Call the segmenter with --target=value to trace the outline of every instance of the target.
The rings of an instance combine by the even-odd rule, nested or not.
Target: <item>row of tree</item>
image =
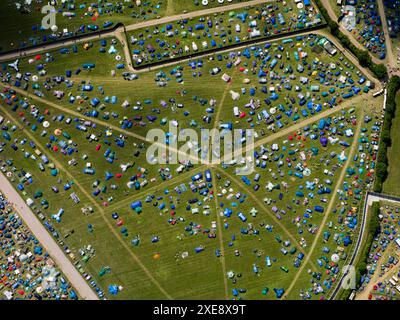
[[[367,267],[369,254],[373,243],[374,238],[379,234],[380,230],[380,223],[379,219],[380,209],[380,202],[374,202],[371,207],[370,211],[370,215],[368,223],[367,234],[367,238],[361,254],[359,260],[357,264],[357,283],[360,284],[361,276],[367,274]]]

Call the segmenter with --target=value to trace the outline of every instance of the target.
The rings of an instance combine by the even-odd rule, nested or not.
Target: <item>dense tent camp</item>
[[[183,19],[176,22],[158,25],[153,27],[140,29],[129,34],[134,62],[137,66],[146,65],[153,62],[171,59],[181,56],[187,56],[200,51],[206,52],[215,48],[229,47],[261,37],[269,37],[276,34],[288,32],[293,29],[302,29],[321,24],[322,20],[320,15],[309,1],[305,1],[305,7],[300,9],[296,18],[290,16],[294,3],[277,2],[272,5],[268,4],[246,8],[246,11],[227,11],[213,16],[205,16],[195,19]]]
[[[360,0],[358,1],[346,1],[346,5],[342,6],[341,12],[339,16],[339,21],[342,26],[352,33],[350,34],[369,51],[378,58],[383,60],[386,56],[386,48],[384,31],[381,18],[379,14],[378,6],[376,1],[368,1]]]
[[[69,281],[59,271],[59,266],[57,266],[38,240],[19,216],[9,201],[5,198],[3,194],[0,194],[0,228],[2,235],[4,245],[1,252],[1,259],[3,263],[7,263],[9,267],[5,269],[7,276],[3,276],[2,283],[7,283],[7,285],[1,287],[0,291],[4,298],[8,300],[18,299],[31,300],[57,300],[64,299],[73,300],[78,299],[78,295],[75,289],[71,287]],[[44,194],[42,190],[36,190],[35,195],[35,199],[40,199]],[[31,273],[31,277],[25,279],[24,274],[28,267]],[[24,282],[24,286],[20,285]],[[48,286],[47,289],[43,286]]]
[[[105,300],[145,299],[314,300],[347,299],[340,286],[346,276],[343,267],[353,264],[357,269],[357,289],[347,294],[398,299],[397,283],[399,238],[397,200],[372,209],[369,199],[380,199],[376,189],[396,188],[392,153],[396,154],[396,130],[388,130],[389,124],[396,126],[395,109],[395,76],[383,83],[374,77],[381,67],[374,62],[388,55],[380,2],[352,1],[330,4],[342,27],[336,31],[319,3],[311,0],[267,1],[223,0],[67,1],[49,1],[58,19],[46,28],[31,22],[41,15],[37,2],[20,2],[15,10],[27,20],[16,23],[3,13],[5,38],[0,39],[0,132],[0,192],[0,237],[2,241],[0,295],[3,299],[80,299],[88,297]],[[362,58],[339,35],[349,33],[349,44],[367,48]],[[390,153],[384,158],[391,139]],[[397,22],[393,12],[389,21]]]

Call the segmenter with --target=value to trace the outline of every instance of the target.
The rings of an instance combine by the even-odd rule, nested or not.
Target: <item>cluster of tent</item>
[[[78,299],[77,294],[65,278],[61,275],[59,271],[51,272],[51,268],[57,268],[44,250],[42,246],[20,218],[6,199],[0,193],[0,230],[2,242],[2,246],[0,252],[0,260],[3,266],[2,271],[2,284],[0,288],[0,293],[5,299],[47,300]],[[30,269],[30,277],[26,277],[26,270]]]
[[[199,17],[195,23],[188,19],[182,19],[177,22],[136,31],[130,38],[134,63],[139,66],[155,61],[163,60],[178,56],[185,56],[200,51],[206,51],[248,41],[248,40],[260,37],[267,37],[276,33],[282,33],[296,29],[307,28],[322,23],[319,15],[309,1],[305,1],[300,8],[297,15],[292,14],[292,8],[278,3],[269,4],[259,7],[254,7],[248,10],[238,12],[232,11],[223,13],[215,17]]]
[[[66,38],[74,36],[97,31],[103,29],[109,29],[115,26],[116,23],[120,22],[121,16],[128,15],[133,18],[142,19],[152,19],[158,17],[158,12],[161,7],[161,1],[151,0],[144,1],[138,0],[132,1],[128,4],[118,1],[100,1],[88,3],[74,0],[66,1],[51,1],[50,4],[56,7],[57,16],[57,25],[52,26],[48,29],[41,25],[35,24],[29,27],[29,30],[25,30],[24,34],[30,35],[24,40],[22,40],[16,45],[21,48],[31,45],[35,46],[49,42],[61,38]],[[16,2],[15,11],[30,14],[37,10],[34,6],[34,1],[27,0],[22,3]]]
[[[385,59],[386,55],[386,49],[384,33],[381,18],[378,9],[377,1],[373,0],[344,0],[345,4],[341,10],[341,16],[339,17],[339,21],[344,21],[346,28],[353,32],[358,41],[362,43],[367,49],[378,55],[380,59]]]
[[[330,51],[331,46],[326,46],[329,41],[325,38],[311,34],[287,39],[279,43],[270,43],[260,46],[254,46],[226,55],[216,55],[221,67],[210,70],[212,76],[221,77],[225,81],[230,81],[230,75],[237,68],[244,78],[241,90],[229,90],[234,104],[232,116],[253,127],[264,122],[269,130],[274,131],[288,125],[289,121],[294,121],[317,113],[327,107],[332,107],[341,102],[363,92],[368,92],[374,85],[361,74],[351,69],[349,64],[340,57],[331,57],[331,62],[323,63],[320,59],[309,57],[308,48],[314,49],[327,47]],[[116,107],[120,105],[125,109],[131,109],[134,114],[133,118],[124,117],[119,123],[122,129],[128,129],[134,126],[165,125],[171,118],[158,114],[169,109],[183,113],[186,118],[190,118],[190,109],[177,100],[186,94],[186,90],[177,92],[178,99],[170,97],[161,101],[159,108],[150,96],[142,101],[133,102],[128,99],[120,100],[118,96],[106,94],[103,86],[96,87],[88,82],[76,83],[70,81],[72,74],[77,75],[83,71],[97,68],[95,62],[87,62],[75,70],[66,67],[65,73],[54,77],[40,85],[40,80],[46,76],[46,64],[57,63],[57,58],[49,53],[29,60],[36,68],[36,73],[19,73],[4,63],[0,75],[4,81],[24,89],[30,86],[35,89],[34,93],[39,96],[44,96],[47,90],[53,88],[53,95],[60,100],[67,99],[70,104],[89,103],[90,107],[84,114],[89,117],[98,118],[109,121],[118,118],[120,114]],[[190,126],[199,126],[198,120],[210,123],[215,110],[215,99],[193,96],[193,100],[205,107],[202,119],[191,119]],[[169,73],[162,71],[158,72],[155,79],[158,86],[164,86],[174,77],[178,83],[184,81],[184,66],[174,66]],[[208,64],[201,59],[187,63],[194,77],[200,77]],[[100,48],[117,58],[118,53],[112,40],[109,46],[106,40],[102,40]],[[137,79],[130,74],[124,74],[125,79]],[[77,129],[85,131],[85,126],[77,123]],[[73,93],[74,87],[82,92]],[[12,104],[7,98],[5,103]],[[220,68],[225,64],[224,71]],[[146,114],[141,110],[146,110]]]
[[[361,284],[364,289],[370,284],[373,277],[376,273],[385,274],[390,270],[392,270],[398,263],[398,257],[394,254],[386,254],[386,252],[390,251],[394,246],[397,250],[400,245],[400,238],[398,237],[399,221],[399,207],[392,205],[388,205],[384,206],[381,206],[378,218],[380,226],[379,231],[375,238],[368,254],[367,267],[368,272],[361,277]],[[377,282],[374,286],[372,293],[379,293],[386,296],[395,296],[399,295],[398,282],[396,279],[400,274],[395,272],[394,274],[394,278],[391,282],[389,276],[383,281]]]
[[[235,235],[237,227],[237,221],[241,222],[239,231],[242,236],[262,236],[261,230],[247,222],[246,216],[256,217],[259,211],[253,207],[251,210],[245,209],[249,199],[245,193],[235,191],[231,188],[222,189],[220,193],[216,195],[213,190],[213,178],[209,170],[194,172],[191,177],[172,188],[165,188],[161,191],[147,195],[144,199],[131,202],[130,207],[135,214],[148,216],[155,210],[160,212],[160,218],[181,232],[177,231],[177,238],[182,241],[187,237],[194,237],[195,243],[190,251],[179,252],[179,259],[196,259],[197,255],[212,254],[217,258],[221,258],[221,249],[218,244],[217,222],[213,221],[208,225],[197,223],[198,216],[210,216],[210,221],[213,214],[213,198],[217,195],[220,209],[224,212],[225,219],[223,225],[225,232],[233,232],[228,247],[234,247],[238,239]],[[165,243],[166,238],[154,233],[150,238],[145,240],[150,242],[157,247],[157,253],[152,258],[161,260],[164,254],[159,244]],[[301,263],[305,255],[299,251],[286,240],[283,243],[277,234],[276,239],[290,249],[291,254],[296,254],[297,268]],[[128,234],[129,225],[115,212],[112,217],[117,220],[117,225],[122,233]],[[266,263],[269,268],[273,264],[278,265],[280,258],[266,256]],[[234,288],[231,295],[235,298],[246,293],[247,289],[243,287],[239,289]],[[142,237],[138,234],[131,239],[132,246],[141,246]],[[235,282],[240,276],[229,270],[227,277]],[[275,295],[278,299],[284,292],[284,288],[274,288]],[[250,270],[257,274],[261,271],[259,267],[250,263]],[[268,233],[273,233],[272,226],[267,226]],[[287,267],[282,267],[282,272],[287,272]],[[217,174],[217,179],[222,181],[222,177]]]

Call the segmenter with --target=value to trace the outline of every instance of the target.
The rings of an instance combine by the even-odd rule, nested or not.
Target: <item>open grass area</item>
[[[78,0],[62,4],[60,0],[57,6],[56,24],[59,29],[54,33],[50,30],[41,30],[42,20],[46,15],[41,13],[42,5],[39,5],[34,2],[30,5],[24,5],[18,10],[14,0],[6,0],[1,5],[0,18],[2,22],[2,36],[0,42],[1,51],[5,51],[44,43],[51,42],[52,38],[56,39],[62,35],[67,36],[89,32],[99,29],[109,28],[119,22],[130,24],[136,23],[140,21],[156,18],[158,15],[162,16],[166,10],[166,2],[162,1],[143,1],[143,5],[137,6],[134,1],[121,5],[121,2],[116,1],[106,2],[112,5],[107,7],[105,1],[100,1],[97,7],[91,7],[87,1]],[[113,22],[113,24],[105,27],[105,22]],[[84,29],[79,30],[83,25]],[[67,32],[63,31],[67,28]]]
[[[341,268],[348,262],[354,251],[355,244],[358,236],[357,228],[361,223],[361,219],[364,196],[364,190],[361,188],[371,189],[371,179],[373,170],[370,169],[375,166],[374,159],[376,156],[376,150],[371,143],[377,137],[373,130],[374,122],[379,119],[380,111],[379,106],[374,112],[371,106],[376,104],[372,102],[359,107],[362,116],[359,125],[360,135],[353,143],[352,151],[350,150],[348,166],[343,168],[345,174],[340,178],[337,187],[337,193],[331,200],[331,210],[328,211],[328,216],[324,218],[324,223],[320,223],[321,233],[321,238],[316,240],[314,252],[310,258],[310,262],[314,262],[316,266],[310,270],[304,269],[302,273],[308,273],[312,274],[314,281],[309,282],[308,285],[302,287],[301,284],[294,285],[292,293],[294,295],[299,292],[303,298],[308,296],[311,292],[321,297],[330,298],[331,291],[330,289],[338,280],[341,275]],[[337,265],[332,263],[335,254],[339,256],[335,259],[339,259]],[[382,101],[376,101],[378,107]],[[370,121],[366,121],[368,117],[372,117]]]
[[[31,198],[31,206],[84,276],[94,279],[100,297],[115,299],[226,299],[233,298],[262,299],[317,299],[328,294],[351,246],[358,223],[362,195],[371,184],[380,125],[378,115],[368,101],[370,87],[368,79],[340,53],[330,54],[324,45],[328,39],[312,34],[250,47],[239,50],[136,74],[128,71],[121,44],[112,38],[21,58],[16,72],[8,63],[2,64],[0,157],[2,169],[25,199]],[[170,152],[162,151],[163,164],[145,156],[151,141],[145,141],[150,129],[165,129],[160,141],[175,142],[169,122],[181,133],[193,128],[199,135],[204,128],[225,128],[225,134],[234,129],[254,128],[257,134],[255,152],[255,172],[248,176],[236,175],[235,169],[241,164],[206,165],[187,162],[169,163]],[[202,148],[197,144],[191,147],[197,156]],[[221,79],[223,73],[231,76],[228,81]],[[340,261],[331,256],[338,252]]]
[[[399,38],[393,39],[392,40],[392,48],[393,54],[396,60],[398,65],[400,64],[400,36]]]
[[[348,29],[352,36],[361,44],[373,55],[378,58],[384,59],[386,54],[386,48],[384,45],[384,34],[381,21],[379,16],[377,2],[375,1],[358,1],[353,5],[348,5],[347,1],[342,1],[341,5],[337,5],[337,0],[330,0],[330,5],[335,13],[336,17],[340,19],[340,23],[344,28]]]
[[[341,14],[341,8],[342,6],[337,4],[337,0],[329,0],[331,6],[335,13],[336,17],[339,17]]]
[[[263,43],[264,53],[260,55],[261,49],[247,48],[240,54],[227,53],[176,65],[138,74],[138,80],[127,81],[123,80],[122,74],[127,71],[126,63],[124,69],[117,69],[117,65],[125,63],[121,45],[111,39],[92,42],[89,50],[84,50],[81,45],[50,52],[45,55],[28,57],[20,59],[20,68],[34,74],[38,73],[38,68],[43,68],[47,74],[39,78],[53,77],[48,91],[45,84],[39,82],[25,84],[20,87],[61,107],[78,113],[95,121],[100,120],[125,130],[133,131],[143,137],[154,127],[168,127],[168,121],[176,120],[181,128],[192,128],[198,131],[202,128],[208,128],[225,123],[232,123],[233,128],[253,128],[256,132],[256,140],[284,129],[292,123],[296,123],[329,109],[335,104],[344,102],[368,89],[365,85],[366,79],[346,58],[338,54],[332,57],[318,44],[326,38],[313,35],[303,38]],[[232,79],[225,83],[220,77],[225,73]],[[84,64],[93,64],[95,68],[83,69]],[[355,82],[360,89],[352,90]],[[214,69],[220,70],[217,74],[210,73]],[[97,105],[93,105],[93,99],[98,99]],[[250,60],[254,54],[258,60]],[[61,97],[54,94],[56,92],[62,93]],[[100,48],[106,52],[99,54]],[[53,81],[57,77],[63,81]]]

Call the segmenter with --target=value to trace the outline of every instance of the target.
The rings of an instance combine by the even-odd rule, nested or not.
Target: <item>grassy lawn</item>
[[[285,42],[272,42],[262,49],[248,48],[249,56],[241,54],[241,62],[228,68],[239,56],[229,54],[202,59],[196,66],[181,64],[141,73],[138,80],[126,81],[121,75],[127,69],[117,69],[117,64],[124,63],[121,45],[108,38],[105,43],[94,41],[86,51],[79,45],[67,48],[21,59],[20,72],[39,76],[37,81],[26,81],[5,64],[4,68],[9,72],[8,83],[27,90],[23,95],[2,87],[0,114],[3,118],[0,157],[5,171],[24,197],[34,199],[34,210],[43,214],[48,227],[64,249],[69,248],[80,272],[91,275],[108,299],[176,298],[221,299],[230,298],[277,299],[279,290],[291,287],[294,277],[305,264],[288,297],[298,299],[302,289],[309,292],[310,281],[332,281],[333,266],[324,277],[324,261],[336,250],[338,243],[330,239],[325,243],[321,237],[308,263],[303,262],[319,228],[340,229],[340,239],[354,235],[347,224],[355,222],[349,218],[337,223],[337,212],[318,212],[318,206],[325,208],[336,195],[334,188],[344,167],[340,155],[349,156],[349,149],[355,138],[345,130],[356,131],[358,122],[363,121],[360,105],[351,105],[343,111],[332,112],[322,127],[319,121],[264,144],[266,159],[258,159],[256,171],[248,177],[250,186],[235,174],[235,167],[212,167],[212,181],[191,179],[199,171],[205,176],[205,166],[188,167],[179,174],[177,164],[151,164],[147,162],[145,135],[153,128],[167,129],[165,122],[176,119],[180,129],[193,128],[199,133],[200,129],[218,127],[220,123],[232,122],[235,128],[255,128],[261,139],[312,116],[335,107],[345,101],[345,94],[361,89],[353,95],[361,95],[363,75],[340,54],[330,57],[318,44],[320,38],[311,35]],[[370,140],[372,122],[366,122],[362,140],[355,141],[365,147],[350,164],[358,171],[359,179],[353,184],[354,174],[349,173],[342,187],[364,191],[367,186],[365,164],[370,165],[374,152]],[[360,193],[347,191],[349,199],[341,197],[335,207],[343,218],[350,207]],[[263,116],[263,109],[268,110],[276,124],[279,120],[285,125],[272,129]],[[123,287],[116,297],[107,291],[110,284]],[[245,104],[259,99],[260,107],[247,111]],[[320,226],[326,214],[333,214],[331,224]],[[130,203],[141,200],[141,210],[131,210]],[[253,190],[255,174],[260,174],[259,190]],[[234,115],[232,109],[236,103],[245,117]],[[232,76],[231,82],[225,83],[220,77],[225,72]],[[323,246],[329,246],[329,256],[321,259]],[[332,138],[332,142],[323,147],[320,137]],[[220,67],[221,73],[213,77],[208,70]],[[95,68],[88,70],[82,68],[85,63],[95,63]],[[231,90],[239,93],[239,100],[232,100]],[[70,197],[73,192],[81,201],[76,204]],[[99,274],[104,267],[110,267],[111,273]],[[372,115],[372,109],[365,104],[365,114]],[[360,161],[363,152],[369,155],[365,163]],[[308,77],[307,83],[299,84],[300,77]],[[157,86],[160,77],[167,86]],[[45,163],[42,154],[46,155],[50,163]],[[265,186],[270,183],[274,186],[269,191]],[[316,292],[311,298],[320,298]],[[118,52],[108,53],[113,48]]]
[[[97,25],[100,29],[104,29],[103,24],[108,21],[112,21],[114,25],[119,22],[130,24],[149,19],[153,19],[164,14],[166,10],[166,3],[163,1],[142,1],[143,5],[138,8],[135,4],[131,9],[127,5],[119,6],[117,1],[111,1],[112,7],[105,6],[105,1],[100,2],[100,7],[94,8],[90,11],[88,2],[83,0],[77,0],[68,3],[76,7],[63,6],[59,1],[57,8],[56,23],[58,27],[58,32],[62,32],[66,28],[70,32],[75,33],[83,25]],[[0,18],[2,21],[2,28],[4,35],[0,41],[1,52],[22,47],[44,43],[52,40],[47,37],[53,33],[49,30],[40,30],[42,20],[45,15],[41,13],[42,6],[38,5],[33,2],[30,6],[25,6],[29,10],[24,13],[16,8],[15,1],[11,0],[6,0],[1,6]],[[76,16],[70,17],[64,15],[65,12],[74,13]],[[85,32],[91,32],[88,28]]]
[[[323,50],[314,44],[320,40],[316,36],[315,41],[305,42],[295,41],[285,44],[279,41],[271,42],[270,56],[284,55],[275,67],[271,68],[271,64],[267,64],[266,70],[279,73],[283,72],[284,76],[293,75],[297,78],[304,76],[308,78],[308,82],[303,87],[307,88],[306,99],[312,102],[312,107],[305,105],[291,104],[296,94],[279,82],[279,76],[272,80],[270,84],[264,85],[255,78],[259,70],[247,63],[241,64],[243,71],[229,70],[228,75],[233,76],[220,111],[219,123],[225,123],[229,122],[233,124],[233,128],[254,129],[257,135],[256,141],[281,130],[288,128],[291,124],[300,122],[323,111],[328,110],[332,105],[339,104],[347,100],[342,96],[349,91],[351,86],[347,84],[343,84],[333,79],[328,80],[321,86],[320,70],[335,73],[340,70],[356,78],[363,77],[354,66],[342,56],[331,57]],[[307,61],[309,65],[305,65],[308,71],[302,71],[298,69],[299,61]],[[280,120],[269,124],[263,113],[266,111],[269,116]],[[308,58],[299,60],[295,57],[299,53],[304,53]],[[236,101],[231,98],[234,92],[240,94]],[[270,80],[271,75],[266,72],[264,79]],[[234,106],[238,107],[238,114],[234,113]],[[256,102],[254,107],[249,106],[251,101]],[[309,89],[316,86],[317,90],[313,92]]]
[[[383,186],[383,192],[389,194],[400,195],[400,187],[398,184],[398,180],[400,177],[400,169],[397,165],[397,160],[400,153],[400,144],[398,143],[400,136],[399,132],[400,124],[400,111],[398,107],[400,104],[400,92],[398,92],[396,96],[396,114],[393,120],[391,130],[391,137],[392,145],[388,151],[389,164],[388,171],[388,176]]]
[[[239,61],[239,57],[226,54],[219,58],[215,56],[208,59],[197,59],[195,67],[182,64],[138,74],[139,80],[124,81],[121,75],[126,69],[116,69],[117,64],[124,63],[124,59],[116,60],[118,56],[122,56],[121,44],[112,45],[112,39],[107,39],[104,48],[99,41],[93,41],[91,49],[85,50],[78,44],[76,54],[70,46],[68,54],[61,54],[59,50],[50,52],[48,57],[42,55],[39,60],[34,60],[35,56],[21,59],[20,68],[36,75],[38,66],[44,65],[47,75],[65,77],[66,71],[71,71],[70,85],[53,83],[54,90],[61,90],[65,96],[59,99],[39,82],[27,86],[30,93],[40,92],[44,98],[62,107],[89,117],[95,109],[98,113],[95,118],[136,133],[144,137],[149,130],[157,126],[165,127],[166,122],[176,120],[182,128],[192,128],[198,131],[202,128],[213,128],[218,113],[219,122],[231,122],[234,128],[254,128],[259,139],[282,129],[291,124],[317,114],[316,110],[327,110],[330,106],[346,100],[343,95],[351,91],[352,85],[347,81],[339,83],[333,74],[341,74],[358,82],[363,76],[348,60],[339,55],[331,57],[316,44],[321,38],[311,35],[306,39],[284,43],[280,41],[268,43],[267,61],[254,64],[250,58],[241,57],[237,67],[232,66],[224,71],[233,78],[228,84],[221,80],[222,71],[216,75],[210,75],[210,70],[222,67],[230,61]],[[279,77],[307,77],[307,82],[299,86],[297,93],[291,83],[289,87],[279,83]],[[273,118],[279,119],[279,124],[268,125],[263,113],[264,109],[269,115],[274,111]],[[312,102],[313,106],[298,106],[297,102],[299,93],[303,94],[306,100]],[[86,63],[96,63],[96,68],[87,70],[81,67]],[[259,83],[259,72],[263,72],[265,80],[271,84]],[[91,104],[91,98],[99,98],[100,104],[94,108]],[[250,108],[245,106],[252,101],[256,101],[261,107]],[[83,85],[91,83],[93,90],[83,92]],[[152,122],[145,118],[145,114],[157,117]],[[156,86],[160,78],[167,85],[163,87]],[[112,46],[118,51],[114,54],[107,53]],[[240,117],[233,112],[234,105],[238,107]],[[232,100],[232,92],[239,94],[237,100]],[[129,102],[129,107],[120,107],[125,101]],[[116,72],[116,77],[111,77],[112,69]],[[132,124],[132,128],[126,127],[127,121]],[[98,53],[101,48],[106,49],[105,53]],[[70,96],[75,98],[74,103],[70,102]],[[112,102],[112,97],[117,97],[116,102]],[[305,55],[301,60],[298,55]],[[317,89],[311,91],[311,86]]]
[[[400,66],[400,37],[398,37],[390,40],[392,40],[392,53],[396,61],[398,66]]]
[[[364,192],[361,187],[367,188],[371,186],[371,171],[369,171],[373,161],[373,155],[377,153],[372,147],[371,142],[375,136],[372,129],[373,121],[379,120],[379,115],[380,109],[372,106],[380,106],[382,102],[382,96],[375,101],[367,102],[358,106],[358,110],[363,110],[364,114],[369,116],[374,120],[367,122],[361,119],[357,121],[362,121],[361,132],[356,141],[356,148],[353,157],[349,158],[350,162],[344,178],[339,187],[338,192],[332,201],[334,201],[333,210],[330,212],[325,225],[319,225],[323,232],[322,236],[318,241],[310,262],[314,262],[317,268],[312,268],[311,273],[314,279],[313,283],[303,286],[299,283],[294,286],[291,297],[295,299],[297,292],[312,292],[316,289],[316,285],[321,286],[324,290],[316,296],[328,298],[330,292],[329,288],[338,278],[341,274],[342,268],[350,258],[351,253],[358,234],[355,225],[360,224],[364,197],[363,196]],[[331,258],[334,253],[338,254],[340,258],[338,265],[332,263]],[[367,161],[362,163],[360,156],[364,153],[369,156],[363,158]],[[344,243],[346,238],[352,241],[348,244]],[[303,270],[303,274],[310,273],[308,270]],[[360,151],[360,145],[364,148]]]
[[[356,20],[354,23],[354,28],[350,31],[351,35],[371,53],[374,57],[380,58],[381,54],[386,54],[386,47],[382,45],[385,42],[383,30],[379,16],[377,2],[375,1],[370,1],[360,0],[353,7]],[[340,10],[341,6],[337,6],[334,0],[331,0],[332,6],[338,18],[341,14]]]

